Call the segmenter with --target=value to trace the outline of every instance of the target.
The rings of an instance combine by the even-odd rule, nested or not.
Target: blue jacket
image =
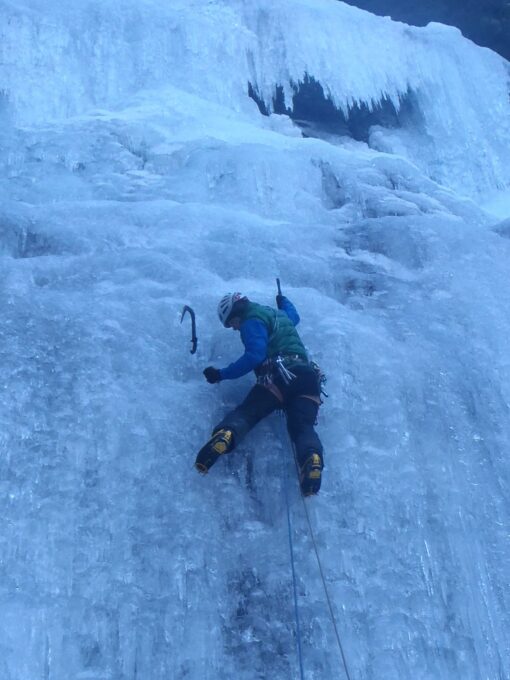
[[[236,379],[243,376],[253,370],[263,362],[267,357],[269,339],[269,335],[266,327],[262,321],[252,318],[244,321],[240,326],[241,339],[245,348],[244,354],[238,359],[225,368],[220,369],[220,380]],[[287,298],[283,297],[281,305],[281,310],[285,312],[294,325],[297,326],[300,320],[299,314],[293,304]]]

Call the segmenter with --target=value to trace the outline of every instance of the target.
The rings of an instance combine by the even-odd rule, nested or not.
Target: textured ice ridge
[[[372,107],[385,98],[398,110],[403,97],[412,102],[411,111],[400,121],[400,128],[382,137],[375,128],[369,142],[375,148],[406,156],[434,179],[471,195],[489,188],[500,188],[510,183],[509,144],[508,62],[489,50],[476,47],[455,29],[432,23],[427,28],[415,28],[375,16],[333,0],[292,0],[268,1],[227,0],[160,3],[153,0],[85,2],[78,7],[34,0],[14,4],[4,1],[0,3],[0,51],[4,116],[21,125],[83,113],[94,107],[112,107],[142,89],[174,85],[239,110],[249,110],[248,89],[249,83],[271,111],[277,87],[282,88],[286,104],[291,108],[293,92],[306,77],[315,78],[338,109],[346,112],[356,103]]]

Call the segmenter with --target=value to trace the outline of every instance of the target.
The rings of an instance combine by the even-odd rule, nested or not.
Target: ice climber
[[[296,449],[301,489],[304,495],[316,494],[320,490],[323,465],[323,448],[314,427],[321,400],[320,396],[321,390],[319,376],[315,366],[310,363],[304,346],[295,327],[299,322],[300,318],[295,307],[285,296],[278,294],[276,298],[277,309],[255,303],[239,292],[226,294],[220,301],[218,307],[219,318],[224,327],[240,331],[245,350],[242,356],[225,368],[219,369],[209,365],[203,372],[208,382],[212,384],[225,380],[237,379],[254,369],[258,381],[240,405],[226,415],[213,430],[212,437],[199,452],[195,462],[196,469],[205,474],[221,455],[231,452],[259,421],[277,409],[284,409],[288,431]]]

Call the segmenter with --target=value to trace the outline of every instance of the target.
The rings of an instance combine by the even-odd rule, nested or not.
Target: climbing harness
[[[310,535],[312,542],[327,603],[331,620],[342,662],[344,674],[347,680],[352,680],[335,618],[331,599],[327,585],[318,549],[317,544],[305,498],[301,495],[303,505]],[[299,613],[297,594],[296,578],[290,514],[290,507],[288,493],[288,478],[287,469],[285,468],[284,482],[286,506],[287,510],[287,520],[292,571],[297,640],[298,655],[300,667],[301,679],[304,677],[303,672],[302,649],[301,647]],[[294,461],[297,473],[299,479],[299,468],[295,448],[293,442],[288,437],[289,445]]]
[[[282,356],[278,355],[274,360],[277,369],[283,381],[287,385],[291,383],[297,376],[286,368],[284,360]]]
[[[310,365],[315,372],[316,373],[320,389],[320,394],[328,398],[329,394],[325,391],[324,387],[327,381],[327,377],[320,367],[315,361],[311,360]]]
[[[198,339],[196,335],[196,326],[195,313],[193,309],[186,304],[183,308],[181,316],[181,325],[185,315],[187,311],[191,317],[192,333],[192,339],[191,337],[192,348],[190,351],[191,354],[194,354],[196,352],[197,348]]]

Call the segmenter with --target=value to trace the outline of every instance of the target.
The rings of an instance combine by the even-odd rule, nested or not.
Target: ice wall
[[[275,5],[269,2],[246,6],[247,23],[257,36],[257,49],[250,54],[252,73],[250,78],[263,99],[270,105],[276,84],[283,86],[286,102],[291,105],[293,88],[307,74],[320,82],[335,105],[345,112],[354,104],[365,103],[370,107],[384,98],[391,100],[399,109],[399,100],[411,91],[414,96],[414,111],[402,130],[381,140],[375,130],[371,142],[374,147],[406,156],[422,168],[435,180],[472,194],[508,184],[509,132],[509,67],[507,62],[488,50],[482,50],[463,38],[457,29],[433,23],[423,30],[364,13],[341,3],[299,1]]]
[[[421,160],[458,179],[462,170],[436,150],[444,149],[443,108],[450,112],[452,154],[471,131],[475,150],[465,156],[466,183],[495,173],[504,147],[504,68],[501,61],[438,27],[415,31],[333,3],[309,3],[173,2],[1,3],[0,256],[0,676],[6,680],[245,680],[299,677],[284,489],[288,478],[306,680],[331,680],[343,671],[281,421],[270,418],[203,480],[191,469],[195,453],[225,411],[242,398],[252,378],[210,387],[200,374],[206,364],[225,365],[240,352],[239,339],[219,326],[214,309],[221,294],[238,288],[261,302],[273,303],[277,274],[302,315],[301,336],[328,375],[329,398],[318,422],[327,462],[322,492],[308,506],[352,679],[499,680],[510,676],[509,505],[510,390],[508,266],[510,247],[505,221],[497,226],[474,203],[436,182],[404,157],[428,146]],[[379,78],[387,72],[385,89],[395,102],[410,86],[416,109],[402,130],[373,129],[373,147],[401,150],[397,156],[349,139],[305,139],[286,116],[262,116],[247,94],[249,80],[270,104],[275,84],[289,85],[311,70],[339,105],[381,97]],[[189,328],[179,322],[183,303],[192,304],[198,316],[199,353],[189,355]],[[428,64],[424,44],[445,55],[440,65]],[[334,42],[337,19],[354,39]],[[471,87],[483,94],[475,109],[465,93]],[[477,124],[475,111],[490,111],[492,101],[500,107]],[[476,144],[492,132],[484,155]],[[475,76],[462,84],[466,63]],[[342,65],[341,79],[332,68],[332,58]],[[452,111],[450,89],[462,103]],[[466,128],[460,110],[469,103]],[[381,58],[374,59],[376,35]]]
[[[249,82],[271,109],[276,87],[282,87],[289,106],[293,90],[307,75],[316,79],[338,108],[346,112],[355,102],[372,106],[385,97],[398,107],[400,98],[412,91],[416,107],[410,120],[392,135],[372,134],[373,147],[407,156],[436,180],[472,195],[509,184],[508,64],[496,54],[471,44],[455,29],[430,24],[427,28],[412,28],[331,0],[284,0],[279,3],[226,1],[181,3],[137,2],[118,3],[110,0],[99,5],[91,1],[76,5],[33,2],[1,3],[0,41],[4,106],[20,124],[79,114],[93,107],[109,107],[141,89],[170,83],[237,109],[244,109]]]

